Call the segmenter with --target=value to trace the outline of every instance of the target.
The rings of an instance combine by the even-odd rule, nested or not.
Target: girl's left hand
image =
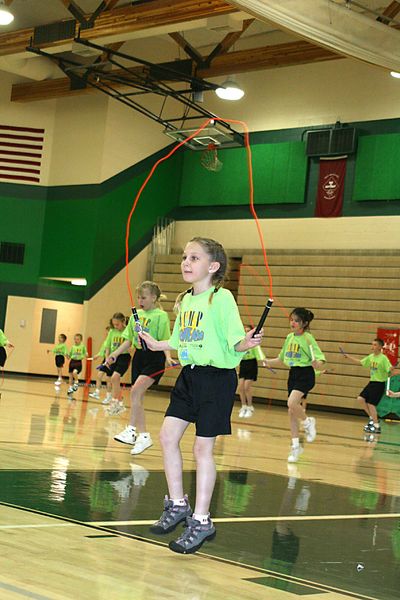
[[[262,340],[264,331],[263,329],[257,334],[253,335],[255,332],[256,328],[254,328],[247,332],[246,334],[240,345],[241,347],[241,351],[245,351],[252,348],[257,346],[260,345]]]
[[[174,367],[179,365],[179,362],[171,358],[167,358],[166,361],[166,365],[169,367]]]

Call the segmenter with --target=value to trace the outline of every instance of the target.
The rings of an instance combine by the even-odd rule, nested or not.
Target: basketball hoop
[[[218,172],[222,169],[223,165],[222,161],[218,157],[218,153],[216,144],[210,143],[204,151],[202,152],[200,161],[202,166],[209,171]]]

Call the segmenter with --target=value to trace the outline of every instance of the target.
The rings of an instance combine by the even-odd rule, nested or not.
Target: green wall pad
[[[353,201],[381,200],[396,200],[400,199],[400,170],[398,166],[397,158],[400,151],[400,133],[392,133],[383,135],[363,136],[359,139],[358,150],[355,173],[355,179],[353,191]]]
[[[244,205],[249,203],[249,186],[246,149],[242,148],[220,150],[218,155],[224,165],[220,172],[209,172],[201,164],[201,152],[185,152],[180,199],[180,206],[233,205]],[[297,141],[271,144],[259,144],[253,145],[251,150],[254,176],[255,203],[260,204],[305,203],[305,196],[307,169],[307,161],[304,142]]]

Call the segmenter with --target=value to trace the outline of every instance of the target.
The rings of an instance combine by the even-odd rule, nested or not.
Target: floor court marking
[[[309,580],[302,579],[291,575],[287,575],[267,569],[228,559],[207,554],[203,552],[198,552],[197,555],[203,558],[245,569],[290,582],[298,583],[324,591],[341,593],[343,595],[361,600],[377,600],[376,597],[362,595],[338,588]],[[167,543],[138,535],[120,531],[116,529],[112,529],[111,525],[119,522],[105,522],[107,525],[100,525],[101,522],[87,522],[79,521],[59,515],[53,515],[49,513],[4,502],[0,502],[0,506],[5,506],[10,508],[59,520],[69,525],[81,526],[90,528],[98,531],[105,532],[143,542],[166,549],[168,548]],[[50,598],[26,592],[21,588],[20,595],[23,591],[25,596],[39,600],[51,600]],[[283,517],[267,517],[263,519],[276,520],[283,520]],[[381,515],[382,516],[400,516],[399,514]],[[358,518],[365,518],[366,515],[357,515]],[[0,588],[3,586],[0,581]],[[155,521],[151,519],[151,524]],[[145,520],[145,525],[149,522]],[[241,518],[232,520],[237,521]],[[218,518],[213,520],[217,522]]]
[[[340,515],[286,515],[258,517],[215,518],[212,519],[214,523],[234,523],[257,522],[292,521],[310,521],[331,520],[366,519],[400,518],[400,513],[379,513],[375,514],[362,514]],[[154,523],[154,519],[150,520],[137,520],[115,521],[97,521],[85,522],[89,525],[96,525],[100,527],[105,526],[143,525],[151,525]]]
[[[21,596],[35,600],[52,600],[50,597],[35,593],[15,585],[9,584],[0,581],[0,589],[6,590],[13,593]]]

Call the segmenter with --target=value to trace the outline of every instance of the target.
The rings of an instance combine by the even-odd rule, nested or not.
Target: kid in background
[[[65,363],[65,357],[68,356],[68,350],[66,344],[67,336],[64,334],[60,334],[58,337],[58,343],[52,350],[52,352],[55,356],[55,363],[57,371],[58,377],[55,383],[56,388],[62,384],[62,373],[63,367]],[[50,350],[47,351],[49,354]]]
[[[386,355],[383,352],[384,341],[379,338],[375,338],[371,345],[372,353],[360,360],[348,354],[341,348],[341,352],[344,357],[354,363],[370,369],[370,380],[366,387],[361,391],[357,399],[369,418],[368,422],[364,427],[364,432],[380,434],[381,430],[376,408],[385,392],[386,383],[392,372],[393,367]]]
[[[0,328],[0,368],[3,368],[7,359],[7,355],[6,348],[11,349],[15,348],[14,347],[14,346],[7,338],[2,330]]]
[[[106,375],[105,371],[98,368],[96,368],[96,372],[95,391],[90,393],[89,392],[89,397],[96,399],[100,399],[100,393],[103,379],[106,376],[107,388],[107,392],[106,396],[101,404],[110,404],[112,397],[111,388],[111,384],[109,379]],[[105,346],[106,344],[107,336],[103,341],[97,354],[93,358],[93,362],[99,358],[103,359],[102,360],[101,365],[104,365],[107,355]],[[106,327],[107,335],[111,327],[111,319],[110,321],[110,325]]]
[[[78,376],[82,369],[82,361],[87,355],[87,351],[86,346],[82,343],[83,337],[80,333],[74,335],[74,344],[71,348],[68,354],[70,358],[69,369],[69,385],[68,394],[71,394],[77,391],[79,381]]]
[[[104,366],[100,367],[107,375],[111,379],[112,397],[111,402],[113,406],[112,414],[118,414],[122,409],[125,410],[121,397],[121,389],[120,385],[121,377],[125,374],[129,367],[131,357],[128,349],[118,354],[115,360],[109,365],[105,362]],[[105,341],[105,348],[106,358],[114,352],[127,340],[123,337],[123,333],[126,327],[126,318],[122,313],[118,312],[113,315],[111,322],[111,328]],[[103,404],[107,403],[105,400]]]
[[[241,406],[238,417],[243,418],[248,418],[253,415],[254,411],[252,388],[252,383],[257,381],[258,371],[258,361],[263,361],[264,365],[265,356],[260,346],[256,346],[245,353],[239,365],[239,385],[238,390],[241,402]],[[245,329],[247,334],[252,328],[246,324]]]
[[[290,368],[288,382],[288,409],[291,431],[291,448],[288,457],[288,463],[297,462],[303,451],[299,439],[299,420],[303,425],[307,442],[313,442],[316,436],[316,421],[314,417],[308,417],[302,404],[315,384],[315,370],[321,370],[325,362],[325,357],[315,339],[309,331],[310,324],[314,317],[313,313],[305,308],[299,307],[293,310],[289,316],[291,332],[286,339],[278,357],[274,359],[268,359],[264,362],[266,367],[278,366],[284,364]]]

